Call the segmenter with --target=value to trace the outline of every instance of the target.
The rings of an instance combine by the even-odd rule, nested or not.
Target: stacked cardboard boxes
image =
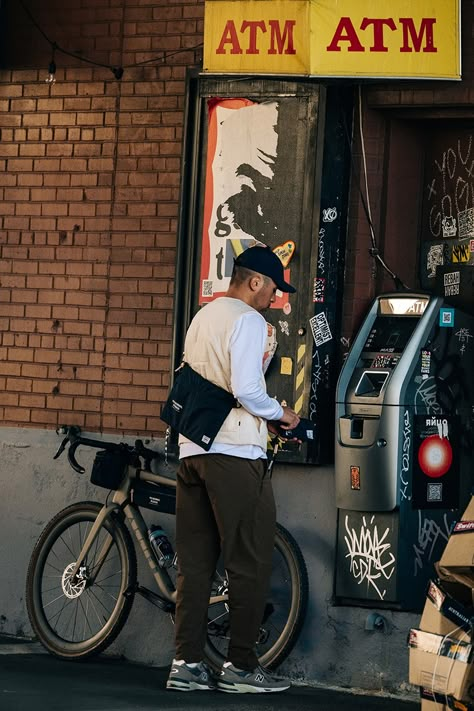
[[[436,566],[438,578],[430,582],[419,628],[410,630],[409,637],[409,678],[411,683],[420,686],[421,711],[446,711],[451,708],[460,711],[474,711],[474,494],[461,519],[454,526],[440,561]]]

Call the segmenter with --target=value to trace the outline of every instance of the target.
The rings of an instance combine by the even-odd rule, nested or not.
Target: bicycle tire
[[[68,576],[90,528],[102,508],[101,504],[94,502],[80,502],[67,507],[60,512],[47,524],[34,548],[28,568],[26,586],[26,604],[31,625],[38,639],[50,653],[62,659],[83,660],[101,652],[113,642],[123,627],[130,613],[136,589],[137,573],[136,554],[130,534],[122,520],[114,513],[106,519],[84,562],[85,566],[83,581],[73,581]],[[88,586],[88,578],[94,571],[94,561],[104,542],[111,546],[95,579]]]
[[[260,665],[271,670],[279,666],[290,653],[294,646],[304,623],[307,608],[309,587],[307,569],[301,550],[293,537],[281,524],[277,524],[269,602],[273,609],[266,620],[262,623],[257,650]],[[216,668],[221,667],[226,658],[228,622],[228,606],[224,603],[217,603],[209,608],[208,636],[205,652],[207,661]],[[227,582],[224,576],[217,571],[213,594],[226,591]]]

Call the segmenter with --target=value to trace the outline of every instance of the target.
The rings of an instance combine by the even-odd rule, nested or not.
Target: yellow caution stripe
[[[294,408],[295,412],[298,414],[302,413],[304,392],[304,379],[305,359],[306,345],[300,345],[297,352],[296,373],[296,387],[295,398],[296,400]]]

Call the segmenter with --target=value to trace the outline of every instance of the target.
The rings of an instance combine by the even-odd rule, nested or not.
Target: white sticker
[[[310,319],[309,323],[310,323],[312,333],[315,343],[318,347],[324,343],[331,340],[332,336],[328,322],[325,313],[321,312]]]
[[[457,231],[456,219],[452,216],[445,216],[442,220],[442,229],[444,238],[451,238],[456,237]]]
[[[444,265],[444,249],[443,245],[434,245],[429,248],[427,255],[427,262],[428,278],[434,278],[436,275],[436,269],[438,265]]]

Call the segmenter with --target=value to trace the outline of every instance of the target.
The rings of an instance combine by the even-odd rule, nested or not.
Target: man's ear
[[[250,278],[249,283],[250,289],[254,292],[258,292],[261,288],[263,284],[263,279],[260,275],[256,274],[251,277]]]

